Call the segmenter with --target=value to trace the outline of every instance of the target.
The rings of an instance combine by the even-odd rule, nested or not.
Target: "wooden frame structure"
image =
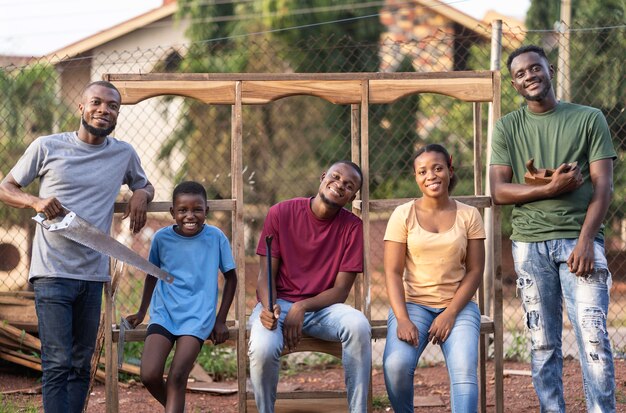
[[[370,200],[369,179],[369,126],[368,109],[370,105],[390,103],[408,95],[420,93],[432,93],[445,95],[473,104],[474,123],[474,195],[454,198],[483,210],[489,207],[492,211],[491,222],[486,223],[493,247],[493,272],[484,276],[493,279],[493,291],[479,290],[479,306],[482,314],[480,346],[480,407],[482,412],[486,412],[486,392],[487,384],[485,363],[487,352],[486,335],[493,335],[494,343],[496,411],[503,412],[503,338],[500,220],[499,209],[483,191],[482,114],[481,103],[492,103],[495,116],[489,121],[494,122],[500,115],[500,73],[496,71],[471,71],[465,72],[420,73],[264,74],[107,74],[103,78],[115,84],[121,92],[123,104],[134,104],[149,98],[164,95],[175,95],[193,98],[208,104],[231,105],[231,173],[232,199],[208,202],[211,210],[232,211],[232,245],[238,270],[239,286],[236,298],[236,319],[231,329],[232,337],[236,337],[239,385],[239,410],[245,412],[249,396],[246,392],[247,337],[246,325],[245,264],[243,213],[242,105],[260,105],[293,95],[313,95],[335,104],[351,105],[351,143],[352,160],[361,166],[364,178],[359,200],[352,203],[364,224],[364,277],[356,286],[355,293],[357,306],[372,323],[372,338],[384,338],[386,334],[385,320],[371,320],[371,303],[370,288],[372,267],[369,256],[370,246],[370,212],[391,210],[409,199]],[[117,365],[107,362],[107,411],[117,412]],[[299,346],[299,350],[322,350],[338,356],[336,349],[327,349],[314,339],[305,339]],[[107,354],[115,355],[118,332],[115,326],[106,336]],[[112,294],[106,294],[107,325],[112,325],[113,301]],[[170,202],[150,204],[149,212],[167,211]],[[126,334],[126,340],[142,340],[145,330]],[[485,294],[489,294],[494,306],[493,310],[484,308]],[[319,398],[327,396],[308,392],[305,396]],[[124,206],[119,203],[115,211],[122,211]]]

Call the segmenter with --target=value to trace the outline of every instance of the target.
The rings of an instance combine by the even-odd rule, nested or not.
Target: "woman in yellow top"
[[[442,349],[450,378],[451,408],[453,412],[476,412],[478,397],[477,372],[480,313],[477,305],[472,299],[481,281],[484,265],[484,245],[485,233],[481,217],[477,209],[451,199],[450,193],[456,181],[450,155],[442,145],[430,144],[420,149],[413,158],[414,177],[423,196],[395,208],[389,220],[384,239],[384,265],[387,291],[391,306],[388,318],[388,331],[383,360],[385,381],[390,401],[395,412],[413,412],[414,375],[420,356],[428,343],[439,344]]]

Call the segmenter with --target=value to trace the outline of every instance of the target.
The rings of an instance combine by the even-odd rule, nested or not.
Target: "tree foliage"
[[[71,117],[64,110],[64,106],[57,104],[55,86],[55,72],[53,66],[38,64],[34,64],[18,70],[0,70],[0,92],[3,98],[3,105],[0,105],[0,118],[4,121],[0,122],[0,164],[3,165],[2,176],[8,174],[10,169],[21,156],[26,148],[36,137],[52,133],[54,125],[65,126]],[[0,206],[0,220],[5,225],[26,225],[33,211]],[[26,189],[30,192],[35,193],[37,186],[36,184]]]
[[[271,0],[223,4],[200,4],[192,0],[180,0],[178,16],[190,18],[192,23],[186,35],[192,42],[179,68],[181,72],[231,73],[244,72],[316,72],[345,71],[345,66],[357,70],[375,70],[378,66],[377,48],[362,48],[358,42],[376,42],[380,32],[377,19],[360,19],[368,10],[354,6],[360,2],[275,1]],[[247,203],[271,204],[294,194],[275,182],[288,170],[293,179],[306,178],[302,195],[314,189],[320,172],[330,162],[350,155],[350,110],[312,97],[291,97],[265,105],[244,107],[244,155]],[[230,124],[231,108],[227,106],[211,106],[188,99],[177,131],[161,148],[160,158],[167,159],[180,149],[186,156],[185,164],[172,174],[175,180],[194,179],[206,182],[211,197],[230,198],[230,179],[226,176],[230,169]],[[347,22],[325,25],[319,23],[352,18]],[[319,40],[332,36],[331,47]],[[308,139],[293,139],[294,130]],[[308,28],[282,30],[307,25],[314,25]]]
[[[626,148],[626,77],[624,73],[624,50],[626,50],[626,31],[618,28],[626,23],[626,3],[622,0],[571,0],[570,57],[569,62],[564,62],[559,58],[558,44],[564,40],[553,33],[545,33],[545,29],[558,28],[557,24],[560,20],[560,0],[532,0],[526,19],[528,29],[541,31],[529,35],[528,41],[540,44],[555,45],[548,48],[550,60],[559,71],[559,65],[568,64],[570,70],[571,100],[576,103],[597,107],[603,111],[610,126],[616,147],[622,153]],[[614,171],[615,183],[614,199],[623,200],[626,196],[626,168],[622,162],[616,162]],[[614,202],[608,214],[608,218],[624,219],[624,211]],[[550,35],[555,39],[550,41]]]

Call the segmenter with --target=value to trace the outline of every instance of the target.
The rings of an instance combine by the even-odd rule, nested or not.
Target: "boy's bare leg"
[[[168,375],[166,387],[167,395],[167,401],[165,413],[182,413],[184,410],[186,385],[189,375],[195,361],[201,349],[202,344],[196,337],[190,336],[180,336],[176,342],[176,348]]]
[[[160,402],[165,407],[167,403],[167,398],[166,385],[163,376],[166,359],[173,346],[169,339],[159,334],[149,334],[146,338],[142,355],[141,364],[141,381],[156,400]]]

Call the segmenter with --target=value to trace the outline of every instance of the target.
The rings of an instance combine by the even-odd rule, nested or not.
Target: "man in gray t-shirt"
[[[75,212],[106,233],[111,229],[114,203],[122,185],[126,185],[133,191],[124,218],[130,216],[130,228],[135,234],[145,225],[147,206],[154,196],[154,189],[146,177],[137,154],[129,144],[108,136],[115,128],[121,101],[120,92],[109,82],[98,81],[90,84],[84,89],[79,107],[81,122],[78,131],[40,137],[33,142],[10,172],[0,184],[0,201],[17,208],[31,208],[51,219],[63,214],[65,208]],[[34,288],[39,331],[42,347],[43,385],[43,405],[46,412],[82,412],[89,384],[91,360],[99,324],[103,283],[109,280],[109,258],[37,225],[33,246],[29,278]],[[38,179],[40,184],[38,196],[30,195],[21,189]]]

